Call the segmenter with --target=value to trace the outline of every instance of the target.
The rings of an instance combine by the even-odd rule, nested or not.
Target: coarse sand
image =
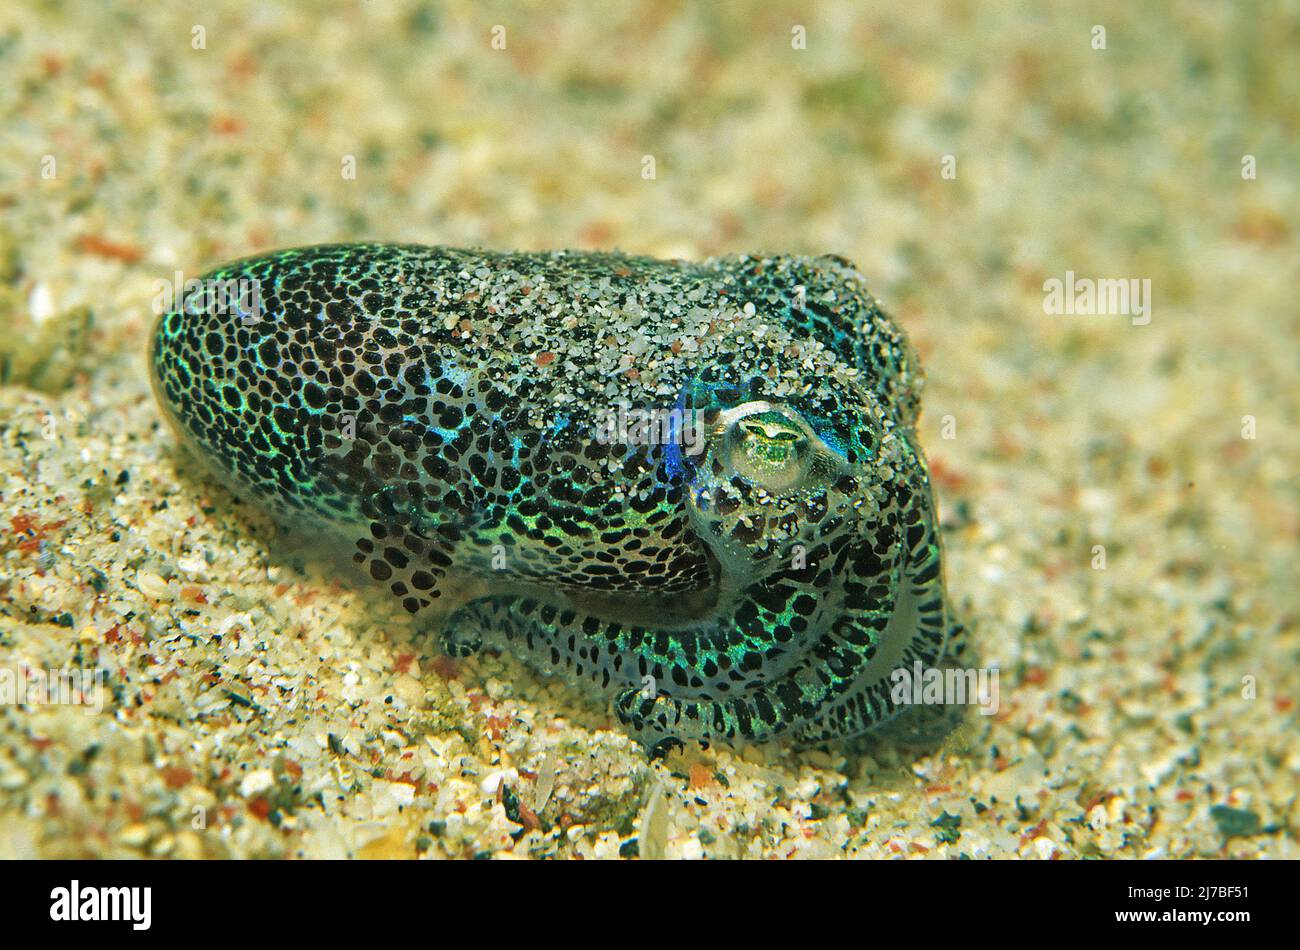
[[[645,4],[516,6],[464,3],[229,4],[198,15],[185,4],[0,4],[0,639],[0,856],[319,857],[1300,857],[1300,647],[1296,611],[1300,165],[1298,5],[1090,3],[1086,11],[1032,4]],[[999,707],[927,746],[887,734],[825,752],[772,746],[694,750],[651,763],[598,700],[540,676],[509,655],[440,658],[432,635],[367,587],[295,560],[267,521],[184,457],[156,409],[144,361],[145,338],[172,280],[271,247],[363,238],[512,249],[612,247],[669,258],[753,251],[838,254],[854,261],[912,337],[928,373],[921,432],[943,509],[949,592],[986,666],[999,670]],[[1047,313],[1045,281],[1137,279],[1145,314]],[[76,686],[56,671],[88,672],[86,704],[43,702],[35,686]]]

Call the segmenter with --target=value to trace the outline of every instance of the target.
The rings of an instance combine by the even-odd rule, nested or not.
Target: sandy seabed
[[[1300,15],[1295,4],[1091,5],[1087,12],[962,3],[871,11],[858,4],[646,4],[567,11],[457,3],[232,4],[199,20],[184,4],[121,6],[22,2],[0,6],[0,560],[0,671],[102,670],[102,709],[0,693],[0,856],[324,857],[329,856],[1007,857],[1299,857],[1300,641],[1296,613],[1300,164]],[[922,435],[943,509],[949,592],[985,663],[1001,672],[997,715],[972,714],[939,746],[917,749],[881,736],[850,749],[712,748],[650,763],[599,701],[537,675],[508,654],[453,661],[438,656],[431,636],[371,591],[301,567],[277,548],[271,525],[181,456],[151,397],[143,353],[160,281],[273,247],[367,238],[513,249],[612,247],[669,258],[753,251],[839,254],[854,261],[912,336],[928,372]],[[1044,312],[1047,280],[1149,280],[1144,316]]]

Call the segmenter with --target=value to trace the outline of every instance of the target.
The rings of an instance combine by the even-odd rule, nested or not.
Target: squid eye
[[[782,491],[799,483],[808,473],[812,450],[810,438],[801,426],[784,413],[772,408],[753,412],[738,419],[731,426],[727,435],[727,455],[731,468],[744,478],[771,491]]]

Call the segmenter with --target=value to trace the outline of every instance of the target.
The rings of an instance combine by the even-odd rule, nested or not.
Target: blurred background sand
[[[1296,618],[1298,277],[1300,14],[1296,4],[1094,4],[1050,12],[1032,4],[909,4],[882,11],[851,3],[541,5],[372,1],[317,4],[5,4],[0,11],[0,591],[0,669],[102,668],[105,708],[0,704],[0,856],[418,856],[1298,856],[1300,649]],[[296,567],[275,551],[270,526],[183,460],[153,406],[143,356],[158,282],[273,247],[361,238],[521,249],[580,247],[686,257],[749,251],[833,253],[852,259],[914,339],[929,374],[922,431],[945,518],[949,590],[986,663],[1001,668],[1001,712],[970,719],[942,748],[917,751],[875,740],[863,750],[713,749],[651,764],[596,701],[541,678],[507,655],[452,662],[381,599]],[[1044,313],[1044,280],[1077,276],[1151,280],[1151,320]]]

